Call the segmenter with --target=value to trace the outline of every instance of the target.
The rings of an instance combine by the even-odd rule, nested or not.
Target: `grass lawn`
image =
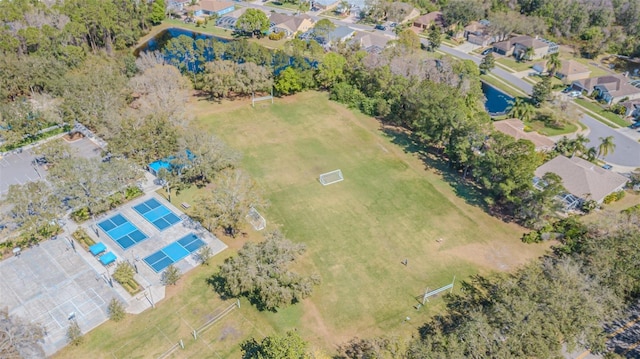
[[[295,4],[286,2],[274,1],[269,1],[264,5],[278,9],[285,9],[294,11],[298,11],[299,10],[299,6]]]
[[[513,97],[521,97],[523,96],[528,97],[529,95],[518,89],[505,82],[499,78],[489,73],[490,74],[480,75],[481,80],[486,82],[491,85],[499,89],[503,92]]]
[[[563,128],[555,128],[546,126],[545,122],[539,121],[526,121],[525,124],[537,132],[543,135],[548,136],[553,136],[564,135],[576,132],[578,129],[578,125],[573,123],[566,123]]]
[[[529,69],[533,66],[534,62],[530,61],[519,62],[514,59],[515,58],[509,57],[498,57],[495,61],[509,68],[510,68],[516,72],[524,71]]]
[[[607,111],[598,104],[593,102],[586,99],[575,99],[574,101],[578,104],[599,115],[603,117],[621,127],[625,127],[631,124],[626,121],[619,116],[609,111]],[[600,121],[612,127],[611,124],[603,121]],[[600,120],[597,116],[593,117]]]
[[[397,134],[384,135],[377,121],[329,101],[324,93],[309,92],[277,100],[275,105],[262,104],[254,110],[246,101],[219,106],[202,101],[195,106],[199,121],[213,132],[244,153],[243,165],[261,185],[271,205],[264,213],[270,227],[279,223],[289,238],[306,244],[309,252],[301,267],[320,273],[324,283],[314,291],[311,299],[291,309],[296,315],[269,316],[276,327],[298,327],[303,336],[324,346],[335,345],[355,335],[398,334],[410,335],[429,316],[441,309],[438,301],[418,312],[412,307],[417,304],[415,299],[426,287],[433,288],[449,283],[454,275],[462,279],[474,273],[510,269],[545,252],[545,246],[528,246],[518,242],[522,229],[489,216],[479,207],[471,205],[477,198],[465,195],[466,188],[442,180],[449,174],[425,169],[425,161],[403,151],[395,142],[412,148],[405,136]],[[319,174],[340,168],[346,180],[324,188],[317,180]],[[410,261],[407,267],[399,263],[406,258]],[[406,316],[412,317],[411,323],[402,323]]]
[[[108,322],[86,335],[84,344],[63,349],[56,358],[92,358],[157,357],[182,338],[186,348],[175,353],[182,357],[240,358],[239,343],[251,337],[258,338],[296,328],[313,347],[332,353],[337,345],[357,336],[394,335],[409,338],[431,316],[443,310],[444,301],[436,299],[418,311],[413,307],[426,288],[434,289],[449,283],[454,275],[461,281],[473,274],[510,270],[545,253],[549,244],[524,245],[519,239],[523,231],[519,226],[502,222],[484,212],[472,190],[458,183],[459,175],[447,173],[447,166],[415,152],[417,148],[403,133],[392,129],[381,130],[379,122],[330,101],[325,93],[308,92],[277,100],[274,105],[263,103],[252,109],[248,100],[224,101],[221,105],[194,98],[191,108],[199,123],[244,153],[243,166],[258,181],[271,205],[263,212],[269,230],[280,226],[289,239],[307,244],[307,253],[297,265],[296,271],[321,274],[322,282],[309,299],[274,313],[260,313],[246,302],[214,326],[196,342],[190,336],[191,327],[198,327],[225,305],[206,282],[224,258],[231,255],[247,240],[259,240],[262,236],[248,229],[248,237],[230,238],[219,235],[231,248],[212,259],[211,265],[198,267],[167,292],[167,298],[152,309],[119,323]],[[317,180],[319,173],[341,168],[346,179],[342,182],[324,187]],[[193,210],[197,196],[206,189],[191,188],[171,197],[173,204],[188,202]],[[406,257],[408,266],[400,264]]]

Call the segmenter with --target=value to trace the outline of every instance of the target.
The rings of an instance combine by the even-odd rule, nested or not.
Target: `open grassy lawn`
[[[518,61],[514,59],[516,58],[510,57],[498,57],[495,61],[517,72],[524,71],[530,69],[536,63],[533,61]]]
[[[201,102],[195,106],[199,122],[244,153],[243,165],[262,186],[271,206],[264,211],[270,228],[279,223],[290,239],[307,244],[308,254],[300,268],[319,273],[324,281],[309,301],[285,311],[284,315],[267,315],[277,328],[297,326],[305,338],[328,345],[334,345],[352,337],[388,333],[412,333],[433,312],[431,304],[417,312],[413,307],[418,302],[414,299],[428,287],[433,289],[448,283],[455,274],[460,280],[474,273],[510,269],[543,253],[545,246],[525,246],[518,241],[522,231],[518,226],[504,223],[488,215],[480,208],[468,204],[476,199],[458,197],[453,187],[434,170],[425,170],[424,162],[393,143],[404,141],[402,136],[387,136],[380,131],[378,122],[330,101],[324,93],[309,92],[277,100],[275,105],[262,104],[254,109],[245,101],[222,106]],[[340,168],[346,180],[324,188],[317,180],[319,174]],[[410,261],[406,268],[400,262],[406,258]],[[408,316],[412,318],[409,324],[402,321]]]
[[[322,284],[315,288],[311,298],[275,313],[261,313],[243,300],[240,307],[216,324],[195,342],[190,336],[191,328],[200,326],[229,303],[221,300],[206,282],[223,260],[234,253],[247,240],[260,240],[260,234],[247,229],[248,237],[231,238],[218,235],[231,248],[212,259],[211,265],[198,267],[167,292],[167,298],[152,309],[118,323],[108,322],[86,335],[84,344],[58,352],[57,358],[156,358],[182,338],[186,349],[180,349],[171,357],[190,358],[239,358],[241,341],[253,337],[258,338],[296,328],[311,345],[332,353],[337,345],[355,336],[366,337],[383,334],[410,337],[431,316],[443,310],[445,303],[437,298],[418,311],[413,307],[426,288],[434,289],[449,283],[454,275],[461,281],[472,274],[511,270],[545,252],[549,244],[524,245],[519,239],[523,229],[490,216],[473,204],[478,200],[467,188],[447,179],[458,179],[437,162],[419,158],[407,137],[391,130],[381,131],[377,121],[329,101],[325,93],[310,92],[277,100],[274,105],[263,103],[253,109],[247,100],[237,100],[220,104],[194,99],[191,108],[201,124],[244,153],[243,166],[257,180],[271,204],[263,213],[270,229],[281,227],[289,238],[307,245],[308,250],[295,270],[305,273],[318,272],[322,277]],[[318,181],[318,174],[338,168],[343,171],[345,181],[324,187]],[[194,200],[204,189],[191,188],[171,198],[173,203],[189,202],[194,207]],[[400,264],[406,257],[408,266]]]
[[[269,1],[264,5],[278,9],[283,9],[297,11],[299,10],[299,6],[295,4],[287,2],[277,1]]]
[[[549,127],[543,121],[533,120],[531,121],[525,121],[525,124],[530,127],[537,132],[543,135],[548,136],[552,136],[565,135],[576,132],[578,129],[578,125],[574,123],[564,123],[562,128]]]
[[[591,101],[587,99],[582,98],[580,99],[574,99],[575,103],[580,105],[593,112],[605,118],[616,125],[623,127],[630,125],[630,122],[628,122],[619,116],[609,111],[606,111],[601,105]],[[596,116],[593,117],[608,125],[612,127],[616,128],[609,123],[602,120]]]

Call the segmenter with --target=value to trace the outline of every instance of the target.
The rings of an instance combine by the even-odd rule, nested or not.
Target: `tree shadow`
[[[496,214],[486,203],[484,200],[485,195],[479,187],[473,181],[462,178],[462,173],[449,165],[446,161],[444,155],[439,153],[439,149],[426,146],[419,137],[402,128],[381,124],[381,130],[385,136],[391,140],[391,142],[401,147],[405,153],[413,154],[419,158],[423,163],[426,170],[432,171],[438,175],[451,186],[457,196],[465,200],[465,203],[481,208],[490,215],[495,216]]]

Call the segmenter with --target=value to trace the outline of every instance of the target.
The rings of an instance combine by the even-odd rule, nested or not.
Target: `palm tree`
[[[509,115],[520,119],[525,122],[529,121],[533,115],[535,110],[532,105],[526,102],[521,98],[516,98],[512,105],[512,106],[509,112]]]
[[[346,0],[342,0],[341,2],[340,0],[339,6],[342,10],[342,13],[349,16],[351,7],[349,2]]]
[[[590,161],[594,161],[597,156],[597,150],[595,147],[591,147],[586,151],[585,155],[587,156],[587,160]]]
[[[549,76],[551,77],[555,76],[556,72],[560,69],[561,69],[561,63],[558,52],[553,54],[551,54],[547,62],[547,67],[549,70]]]
[[[574,150],[572,154],[572,157],[578,152],[582,154],[586,151],[586,144],[591,140],[579,133],[573,141],[574,143]]]
[[[527,47],[526,51],[525,51],[523,60],[531,60],[534,54],[535,54],[535,50],[531,47]]]
[[[598,147],[597,156],[602,158],[603,157],[607,156],[609,154],[614,152],[615,148],[614,138],[613,136],[609,136],[604,138],[600,136],[599,140],[602,141]]]

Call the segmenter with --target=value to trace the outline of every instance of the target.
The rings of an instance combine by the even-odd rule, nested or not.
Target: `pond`
[[[485,104],[485,108],[488,113],[493,116],[501,115],[505,113],[507,109],[515,99],[494,87],[482,81],[481,86],[486,99]]]

